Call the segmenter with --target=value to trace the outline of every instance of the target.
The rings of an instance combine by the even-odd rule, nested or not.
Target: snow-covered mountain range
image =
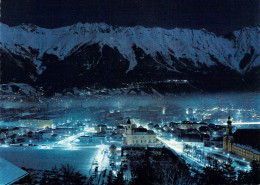
[[[178,78],[202,81],[204,78],[208,78],[220,84],[228,78],[232,79],[236,81],[244,80],[257,81],[253,78],[259,73],[260,59],[259,55],[260,51],[259,43],[260,39],[260,27],[258,26],[243,29],[234,32],[225,37],[221,37],[205,30],[196,30],[176,28],[171,30],[159,28],[146,28],[141,26],[129,27],[115,27],[103,23],[85,24],[80,23],[70,26],[53,29],[47,29],[25,24],[19,26],[13,27],[0,23],[0,35],[2,70],[2,83],[14,82],[27,83],[36,86],[55,87],[59,86],[58,89],[66,88],[66,85],[87,86],[99,83],[106,86],[107,84],[116,86],[121,83],[141,80],[168,79]]]

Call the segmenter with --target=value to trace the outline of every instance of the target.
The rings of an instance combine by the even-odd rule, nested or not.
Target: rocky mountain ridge
[[[115,27],[103,23],[85,24],[80,23],[70,26],[54,29],[47,29],[25,24],[13,27],[0,23],[0,30],[2,84],[12,82],[25,83],[37,88],[41,87],[54,92],[76,87],[81,88],[93,86],[108,87],[120,87],[124,83],[130,83],[134,82],[173,79],[188,80],[192,86],[208,90],[221,89],[229,89],[244,88],[257,89],[259,80],[260,52],[259,42],[260,30],[259,26],[242,29],[234,32],[225,37],[219,37],[205,30],[196,30],[177,28],[170,30],[159,28],[145,28],[141,26],[129,27]]]

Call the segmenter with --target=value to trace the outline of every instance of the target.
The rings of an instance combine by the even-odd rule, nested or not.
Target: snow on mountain
[[[190,59],[196,67],[199,67],[198,62],[210,66],[216,65],[212,57],[216,58],[223,65],[242,73],[250,68],[260,65],[259,58],[259,27],[251,28],[247,28],[233,32],[234,38],[230,40],[216,35],[205,30],[194,30],[177,28],[170,30],[159,28],[145,28],[141,26],[129,27],[114,27],[103,23],[85,24],[80,23],[70,26],[53,29],[47,29],[32,25],[22,25],[13,27],[0,23],[0,41],[2,50],[11,53],[31,59],[34,63],[38,73],[41,74],[44,69],[41,66],[44,53],[56,55],[61,62],[66,57],[77,51],[80,46],[98,44],[101,50],[106,45],[112,48],[117,48],[121,55],[130,62],[127,72],[133,70],[137,64],[137,61],[133,47],[134,45],[144,51],[146,55],[152,56],[154,60],[159,62],[156,57],[159,53],[163,58],[166,63],[172,66],[172,62],[171,55],[178,59],[183,58]],[[240,62],[247,53],[251,56],[250,65],[245,64],[241,66]],[[173,66],[170,70],[177,71]],[[252,47],[254,51],[251,57]]]
[[[37,93],[36,89],[27,84],[19,83],[11,83],[13,82],[6,84],[0,84],[0,91],[1,95],[3,95],[14,94],[14,93],[22,95],[29,95],[33,96],[38,94]]]
[[[258,25],[257,27],[249,28],[245,28],[241,30],[236,31],[232,34],[234,34],[234,40],[232,40],[233,47],[237,49],[234,56],[237,61],[241,61],[246,54],[251,55],[253,59],[248,68],[255,67],[260,65],[260,59],[259,55],[260,53],[260,28]]]

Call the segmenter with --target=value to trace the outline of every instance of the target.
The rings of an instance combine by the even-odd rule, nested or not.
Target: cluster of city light
[[[233,125],[259,125],[260,123],[260,122],[232,122]],[[227,124],[226,122],[225,124]]]
[[[52,147],[50,146],[46,146],[48,145],[44,146],[46,145],[42,146],[40,146],[37,148],[42,149],[52,149]]]
[[[194,156],[181,155],[184,153],[183,148],[183,142],[177,142],[176,140],[172,139],[168,140],[164,139],[161,137],[157,136],[157,139],[170,148],[187,159],[192,161],[196,163],[198,165],[203,167],[208,166],[210,165],[205,163],[204,163],[200,160]],[[226,154],[227,153],[220,154],[219,152],[217,153],[221,155],[224,157],[231,158],[233,162],[234,161],[239,161],[245,164],[246,165],[245,167],[237,164],[238,163],[235,163],[233,164],[236,169],[239,170],[249,171],[250,169],[250,162],[246,161],[244,160],[246,159],[241,159],[238,157],[233,156],[228,153]],[[207,151],[213,154],[214,152],[212,148],[206,149],[208,148],[197,146],[198,149],[203,149],[204,152],[204,149],[206,153],[205,153],[207,156]],[[218,159],[218,161],[224,163],[228,161],[226,160],[224,160]]]

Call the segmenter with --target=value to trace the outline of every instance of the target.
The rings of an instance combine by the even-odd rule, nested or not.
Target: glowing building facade
[[[156,135],[153,131],[145,129],[146,128],[133,128],[130,120],[127,121],[127,126],[125,134],[125,144],[128,145],[137,145],[142,146],[153,145],[157,143]]]
[[[260,161],[260,152],[256,149],[255,149],[245,144],[247,143],[241,143],[243,144],[238,143],[240,139],[241,140],[244,141],[249,137],[253,137],[253,131],[250,131],[248,137],[245,136],[245,134],[247,130],[237,131],[239,133],[232,134],[232,124],[231,119],[229,116],[227,123],[226,135],[224,136],[223,141],[223,147],[227,152],[232,153],[238,156],[246,159],[250,161],[254,160],[259,161]],[[235,138],[234,136],[235,134]]]

